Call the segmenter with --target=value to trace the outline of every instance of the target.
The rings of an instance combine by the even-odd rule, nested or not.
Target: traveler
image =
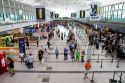
[[[37,42],[37,47],[39,47],[39,39],[37,38],[36,44]]]
[[[19,55],[21,62],[21,63],[24,62],[24,53],[22,51]]]
[[[80,52],[77,48],[76,55],[76,61],[79,61],[80,57]]]
[[[45,58],[43,57],[45,60],[46,62],[47,60],[48,53],[46,47],[44,52]]]
[[[57,47],[56,47],[55,51],[56,57],[57,60],[58,58],[59,51]]]
[[[33,57],[31,53],[28,58],[28,69],[34,68],[33,67]]]
[[[50,41],[47,42],[48,48],[50,48]]]
[[[85,51],[83,50],[82,49],[81,56],[81,62],[84,62]]]
[[[68,58],[68,49],[66,48],[64,48],[64,60],[67,60]]]
[[[86,64],[85,62],[85,71],[86,69],[84,79],[88,78],[88,76],[87,76],[89,71],[91,67],[91,65],[90,60],[87,60]]]
[[[29,49],[29,41],[26,41],[26,48]]]
[[[10,75],[11,76],[15,75],[14,67],[14,63],[12,59],[8,57],[7,56],[8,64],[8,71]]]
[[[44,53],[43,50],[39,50],[38,53],[38,58],[40,62],[42,62],[43,54]]]

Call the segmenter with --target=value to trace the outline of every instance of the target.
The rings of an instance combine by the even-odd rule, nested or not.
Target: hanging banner
[[[50,18],[53,19],[54,17],[54,12],[50,12]]]
[[[97,12],[98,14],[97,9],[97,5],[91,5],[91,10],[90,15],[93,16],[97,16]]]
[[[85,11],[80,11],[80,18],[85,18]]]
[[[76,13],[71,13],[71,17],[76,17]]]
[[[45,8],[36,8],[36,16],[37,20],[45,20]]]
[[[25,55],[25,43],[24,38],[19,38],[19,50],[20,54],[22,51]]]
[[[55,14],[55,18],[59,18],[59,14]]]

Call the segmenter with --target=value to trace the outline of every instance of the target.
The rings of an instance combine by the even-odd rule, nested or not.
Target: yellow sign
[[[42,19],[42,9],[39,9],[38,14],[39,14],[39,18]]]

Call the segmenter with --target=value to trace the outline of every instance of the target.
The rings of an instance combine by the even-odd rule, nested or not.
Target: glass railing
[[[21,23],[32,22],[36,22],[34,21],[17,21],[12,23],[8,22],[0,22],[0,26],[8,25]]]

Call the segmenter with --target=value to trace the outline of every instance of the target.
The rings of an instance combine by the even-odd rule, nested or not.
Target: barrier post
[[[92,74],[92,79],[89,81],[92,83],[94,83],[94,71]]]
[[[119,68],[119,60],[118,58],[117,66],[115,67]]]
[[[97,63],[99,63],[99,55],[98,53],[98,58]]]
[[[101,61],[101,65],[100,68],[104,67],[102,66],[103,62],[103,58]]]

